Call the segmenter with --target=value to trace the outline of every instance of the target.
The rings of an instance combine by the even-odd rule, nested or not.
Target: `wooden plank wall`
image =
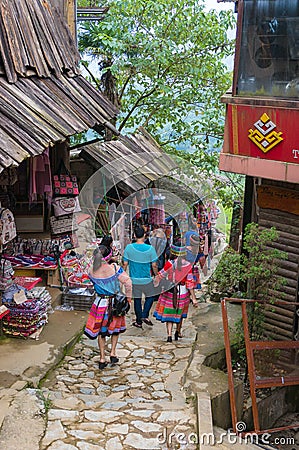
[[[290,302],[298,302],[299,258],[299,215],[294,214],[276,209],[259,208],[258,222],[261,228],[271,228],[273,225],[279,232],[279,240],[271,246],[287,253],[288,259],[280,261],[278,275],[283,277],[286,283],[278,292],[273,290],[270,292],[274,299]],[[296,311],[296,307],[291,305],[270,307],[266,312],[265,330],[271,339],[292,340],[298,338],[298,317]],[[297,191],[298,185],[293,188]],[[280,186],[276,182],[274,186]],[[279,203],[276,207],[279,208]]]

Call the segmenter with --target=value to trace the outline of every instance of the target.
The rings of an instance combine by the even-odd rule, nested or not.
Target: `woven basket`
[[[93,294],[89,296],[85,295],[79,295],[72,293],[69,292],[69,288],[65,288],[61,296],[61,304],[67,306],[72,307],[76,310],[88,310],[90,309],[95,298],[95,293],[93,289],[87,289]]]
[[[94,286],[93,285],[90,281],[90,283],[81,283],[74,279],[75,277],[74,275],[70,275],[68,278],[68,286],[71,287],[76,288],[76,287],[80,288],[84,288],[85,287],[90,289]]]

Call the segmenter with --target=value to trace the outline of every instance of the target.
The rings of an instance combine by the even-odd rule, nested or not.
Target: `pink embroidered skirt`
[[[190,295],[188,290],[184,287],[180,287],[181,291],[178,297],[177,308],[174,308],[172,299],[173,297],[172,293],[168,292],[163,292],[160,296],[157,303],[156,308],[153,315],[158,320],[162,322],[172,322],[179,323],[181,319],[187,317],[190,300]]]
[[[104,336],[108,336],[121,333],[126,330],[126,325],[125,316],[117,317],[113,316],[111,321],[109,321],[108,308],[109,297],[101,297],[101,298],[97,296],[91,308],[84,332],[89,338],[94,339],[99,335]]]

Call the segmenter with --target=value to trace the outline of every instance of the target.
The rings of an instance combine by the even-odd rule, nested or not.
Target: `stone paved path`
[[[165,343],[165,326],[155,321],[154,327],[144,326],[144,331],[135,329],[129,325],[127,332],[121,335],[117,353],[120,358],[120,363],[114,366],[109,365],[102,371],[98,370],[99,354],[96,342],[84,337],[74,348],[71,356],[66,356],[60,367],[56,369],[43,386],[42,393],[48,412],[48,419],[46,431],[40,445],[41,450],[74,450],[165,449],[194,449],[198,448],[192,442],[192,437],[196,431],[195,399],[186,399],[184,388],[184,376],[190,360],[195,336],[195,331],[188,319],[184,326],[184,338],[178,342]]]

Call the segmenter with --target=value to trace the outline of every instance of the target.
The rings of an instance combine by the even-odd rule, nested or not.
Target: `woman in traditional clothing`
[[[124,270],[115,264],[107,264],[111,256],[111,250],[104,246],[100,245],[94,252],[93,266],[88,278],[93,282],[96,293],[96,297],[93,303],[84,332],[89,338],[94,339],[98,338],[98,342],[100,353],[100,358],[99,369],[104,369],[108,363],[105,359],[105,351],[106,337],[111,337],[111,344],[110,361],[113,365],[119,361],[116,355],[116,347],[118,340],[119,334],[124,332],[126,329],[125,315],[116,317],[112,315],[112,308],[115,294],[121,291],[120,285],[124,285],[126,296],[131,305],[132,289],[132,284],[131,280]]]
[[[203,248],[201,245],[200,237],[195,234],[190,236],[190,246],[186,246],[186,260],[192,264],[193,265],[192,270],[193,275],[195,283],[195,289],[201,289],[201,283],[198,265],[197,264],[202,254],[201,251]]]
[[[113,246],[113,239],[111,235],[105,235],[102,239],[100,245],[107,247],[110,253],[110,258],[107,257],[106,259],[109,264],[113,263],[113,262],[117,263],[118,259],[117,256],[114,251]]]
[[[170,257],[163,268],[156,277],[154,283],[157,287],[162,279],[167,279],[174,286],[168,290],[161,293],[153,316],[158,320],[166,323],[167,335],[167,342],[172,342],[172,336],[173,324],[176,324],[175,341],[182,337],[181,331],[183,319],[187,317],[190,300],[192,301],[194,307],[198,306],[194,291],[195,284],[192,272],[192,264],[185,259],[186,255],[186,247],[178,245],[170,245]]]

